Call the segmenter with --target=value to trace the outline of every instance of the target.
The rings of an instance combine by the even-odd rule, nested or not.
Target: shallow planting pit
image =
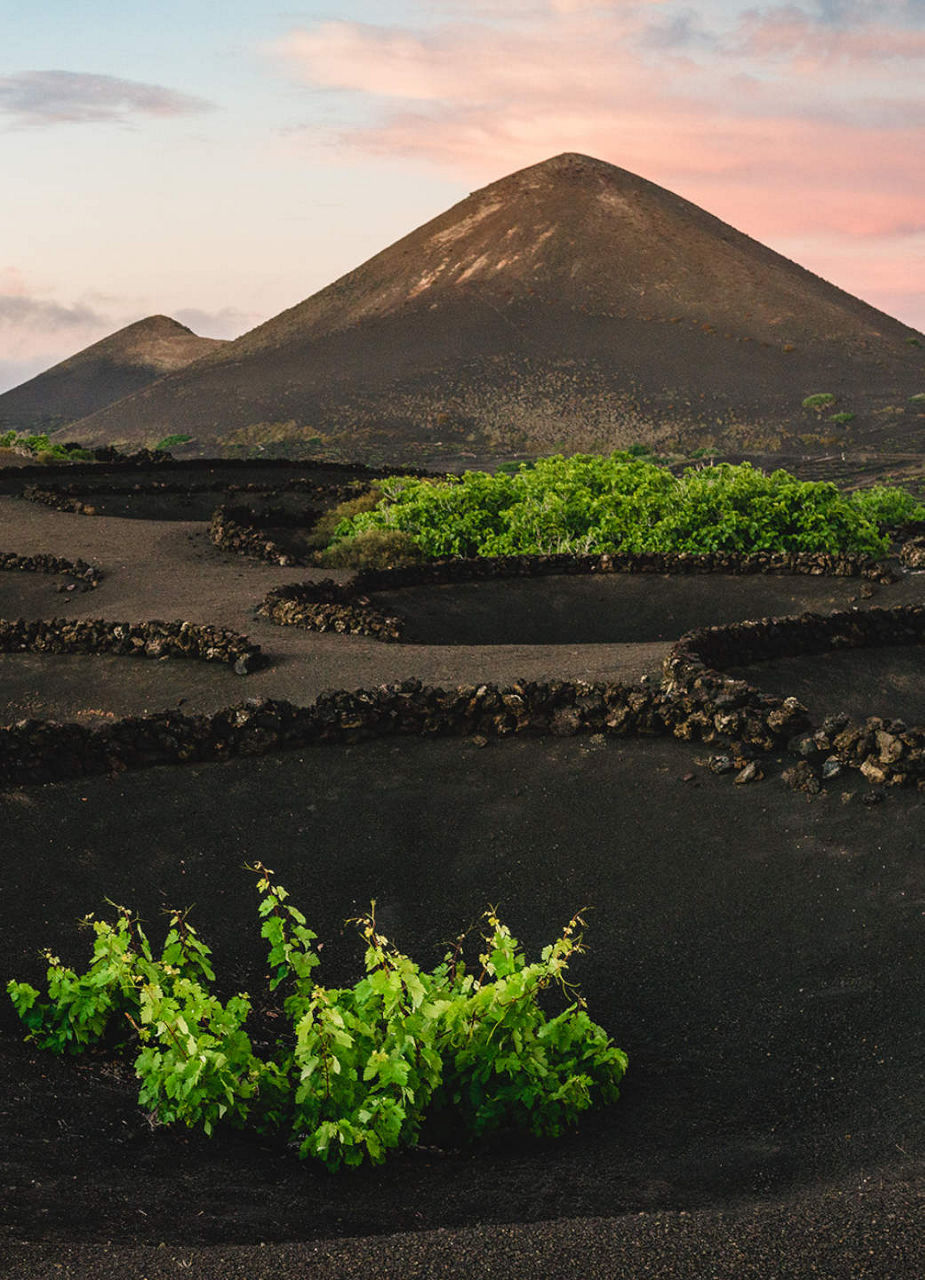
[[[81,585],[62,575],[27,573],[0,573],[0,618],[46,616],[58,612],[67,612],[72,596],[80,601],[82,607],[86,602]]]
[[[149,660],[99,654],[0,653],[0,727],[24,719],[44,719],[92,726],[171,708],[179,708],[187,715],[211,711],[239,700],[247,689],[229,666],[174,658]]]
[[[517,577],[495,580],[422,585],[367,593],[375,608],[402,621],[401,640],[405,643],[452,645],[544,644],[549,645],[636,643],[675,639],[693,628],[810,609],[819,610],[842,609],[859,596],[858,579],[822,576],[638,574],[618,573],[530,578]],[[867,590],[879,596],[890,589],[877,586]]]
[[[795,696],[807,707],[814,721],[844,713],[855,720],[874,715],[899,719],[910,725],[925,725],[925,648],[921,645],[891,645],[879,647],[790,656],[728,668],[727,674],[759,687],[763,692],[782,697]]]
[[[9,833],[0,962],[3,974],[34,982],[43,976],[36,948],[47,945],[71,964],[85,961],[88,940],[73,927],[84,912],[102,913],[106,897],[133,907],[158,937],[165,905],[194,906],[194,923],[211,947],[224,993],[261,987],[262,949],[255,927],[256,894],[242,863],[262,859],[274,869],[323,941],[321,979],[332,985],[355,978],[362,947],[347,919],[376,902],[378,927],[414,958],[434,964],[449,941],[492,903],[530,952],[547,942],[576,908],[588,906],[587,952],[573,967],[592,1014],[630,1055],[622,1099],[561,1140],[497,1142],[472,1149],[432,1142],[380,1169],[334,1178],[271,1141],[219,1129],[215,1137],[152,1127],[136,1107],[134,1081],[99,1058],[60,1062],[23,1045],[9,1005],[0,1014],[0,1052],[11,1087],[0,1125],[11,1190],[0,1209],[0,1223],[17,1239],[231,1244],[702,1207],[721,1210],[745,1198],[817,1194],[826,1184],[901,1165],[917,1134],[907,1099],[919,1083],[921,984],[907,964],[919,926],[921,796],[903,791],[875,811],[833,795],[810,806],[785,788],[734,788],[695,763],[696,749],[664,740],[606,744],[576,738],[554,742],[513,740],[481,747],[465,740],[401,740],[93,779],[0,795],[0,815]]]

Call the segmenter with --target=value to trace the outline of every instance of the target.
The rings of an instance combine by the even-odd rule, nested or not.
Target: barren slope
[[[17,387],[0,396],[0,422],[16,428],[27,428],[52,420],[60,419],[68,423],[92,413],[170,373],[177,371],[223,344],[222,340],[199,337],[186,327],[169,317],[158,315],[134,323],[88,347]]]
[[[614,446],[635,440],[740,430],[753,437],[786,423],[803,432],[826,434],[800,404],[818,390],[838,395],[837,410],[857,415],[851,429],[897,444],[920,432],[920,419],[902,413],[909,396],[921,390],[923,352],[907,327],[818,278],[676,195],[625,171],[583,156],[561,155],[484,188],[313,296],[183,371],[81,422],[76,433],[91,441],[147,442],[161,429],[189,431],[201,444],[250,446],[311,439],[318,450],[407,458],[462,450],[535,451]],[[870,415],[884,406],[900,412],[879,419]]]

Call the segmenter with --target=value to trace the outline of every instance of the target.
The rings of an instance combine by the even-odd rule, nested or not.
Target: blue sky
[[[265,6],[249,0],[163,0],[159,4],[107,0],[0,0],[0,161],[5,178],[0,199],[0,390],[145,314],[168,313],[208,336],[233,336],[302,299],[483,183],[567,149],[596,155],[669,187],[832,281],[919,327],[925,327],[925,0],[801,0],[796,4],[682,3],[677,0],[388,0]]]

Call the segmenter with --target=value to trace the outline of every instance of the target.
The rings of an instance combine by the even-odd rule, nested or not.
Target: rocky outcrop
[[[797,789],[810,792],[819,791],[822,785],[838,776],[844,768],[857,769],[867,782],[875,786],[899,786],[913,784],[925,790],[925,726],[907,726],[904,721],[870,717],[861,722],[853,722],[846,716],[828,718],[816,732],[800,738],[791,745],[802,759],[785,779]]]

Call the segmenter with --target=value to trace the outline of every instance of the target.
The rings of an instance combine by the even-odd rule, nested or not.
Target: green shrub
[[[907,524],[925,521],[925,506],[911,493],[901,488],[877,484],[868,488],[855,491],[851,496],[851,502],[867,519],[881,528],[895,528]]]
[[[375,509],[381,497],[381,492],[374,484],[355,496],[341,502],[324,512],[315,523],[307,540],[309,548],[320,549],[327,547],[334,537],[338,525],[356,515]]]
[[[814,411],[819,415],[827,409],[833,406],[836,401],[836,396],[831,393],[815,393],[805,398],[802,402],[802,408]]]
[[[679,477],[649,459],[616,452],[608,457],[585,455],[547,457],[517,474],[470,472],[441,481],[403,477],[383,483],[383,496],[375,510],[357,515],[337,526],[335,547],[345,549],[374,530],[401,532],[427,557],[616,552],[807,551],[882,553],[889,545],[875,524],[831,483],[800,481],[782,469],[768,475],[746,464],[690,467]]]
[[[844,411],[835,414],[829,415],[827,419],[828,422],[840,425],[846,425],[855,419],[855,413],[848,411]]]
[[[92,453],[75,445],[64,445],[51,441],[47,433],[32,435],[22,435],[13,429],[0,436],[0,448],[8,448],[31,454],[39,463],[48,464],[57,461],[92,460]]]
[[[397,529],[370,528],[362,531],[350,539],[336,542],[319,555],[318,562],[325,567],[358,570],[376,570],[400,567],[420,562],[423,557],[420,549],[411,534]]]
[[[154,446],[155,451],[168,451],[173,448],[190,442],[193,438],[188,435],[180,433],[166,435],[158,444]]]
[[[158,1122],[200,1127],[209,1135],[220,1121],[284,1133],[298,1141],[301,1157],[316,1156],[330,1168],[384,1160],[388,1151],[415,1143],[428,1112],[450,1110],[474,1137],[511,1124],[539,1136],[556,1136],[590,1106],[615,1102],[628,1059],[591,1019],[575,987],[564,979],[571,957],[582,952],[582,916],[576,915],[533,964],[492,910],[476,967],[466,968],[462,938],[431,973],[422,969],[378,932],[373,909],[355,922],[365,942],[365,973],[352,988],[325,989],[312,978],[319,963],[314,934],[269,870],[256,865],[261,933],[268,947],[269,992],[284,992],[281,1009],[269,1010],[284,1030],[270,1055],[260,1057],[246,1029],[252,1002],[243,992],[223,1002],[212,993],[211,953],[180,911],[171,913],[164,945],[156,958],[140,923],[120,907],[114,925],[87,918],[96,936],[89,969],[80,976],[46,952],[48,1000],[27,983],[9,981],[7,991],[33,1042],[56,1053],[78,1052],[103,1039],[116,1049],[137,1049],[133,1068],[140,1082],[139,1101]],[[548,1017],[539,1003],[556,986],[567,998],[562,1013]]]

